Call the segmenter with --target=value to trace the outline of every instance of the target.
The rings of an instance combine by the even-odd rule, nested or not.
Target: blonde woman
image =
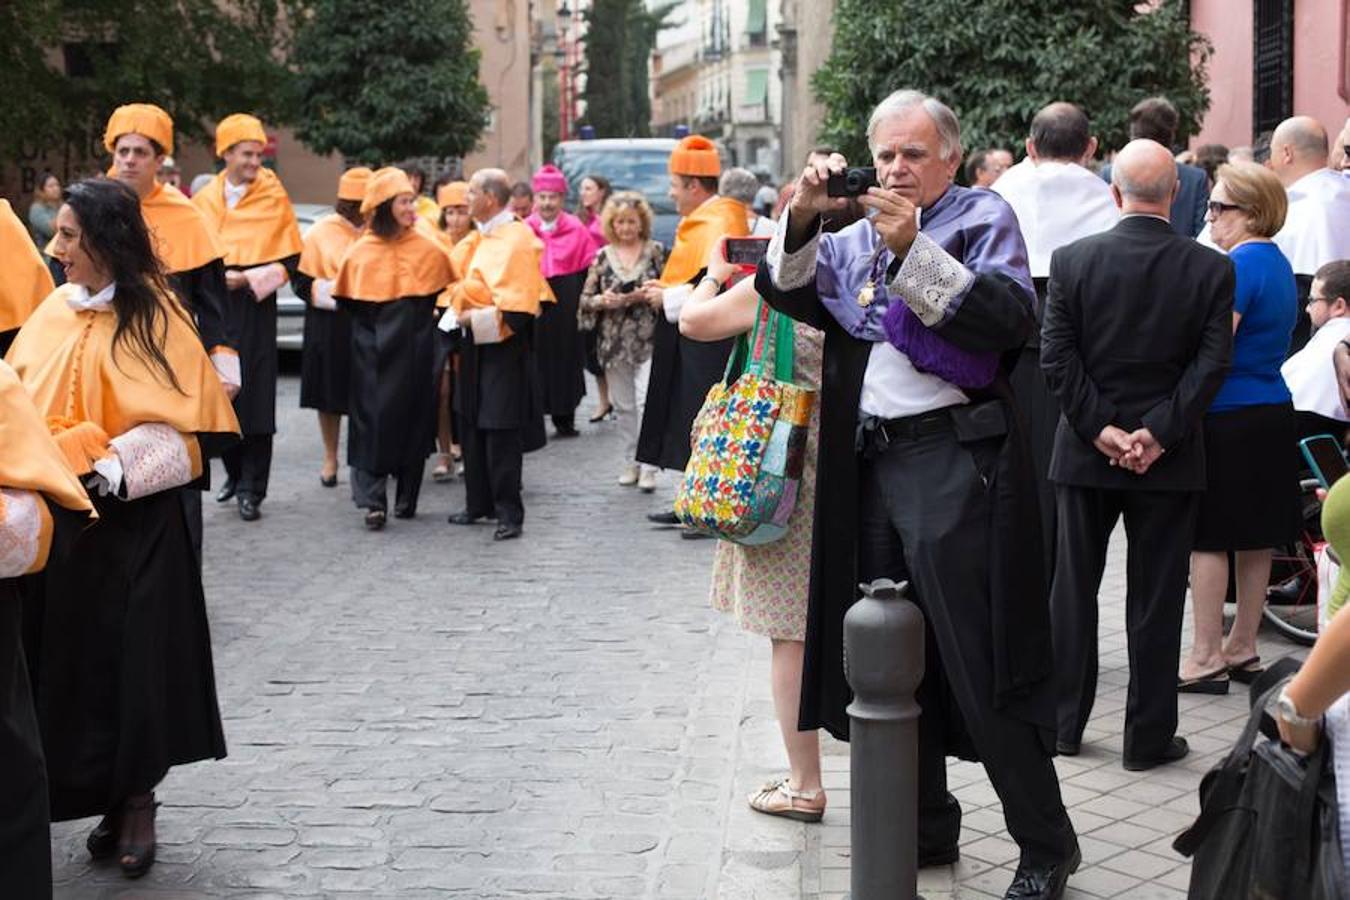
[[[644,198],[636,192],[627,191],[614,194],[606,203],[601,214],[602,231],[608,243],[594,258],[580,296],[579,328],[596,333],[596,355],[604,371],[620,431],[624,439],[624,464],[618,480],[621,486],[637,485],[646,493],[656,490],[656,468],[637,464],[636,458],[637,441],[646,398],[657,312],[653,304],[660,302],[659,291],[642,287],[650,279],[658,279],[666,258],[663,245],[651,239],[652,211]]]

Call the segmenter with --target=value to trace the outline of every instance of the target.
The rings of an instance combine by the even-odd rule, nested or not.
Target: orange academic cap
[[[468,204],[467,197],[468,183],[463,181],[455,181],[443,185],[438,189],[436,197],[437,203],[441,208],[452,206],[463,206]]]
[[[166,154],[170,154],[174,151],[173,134],[173,120],[162,108],[152,104],[135,103],[119,106],[112,114],[105,129],[104,140],[105,148],[110,152],[114,151],[117,139],[123,135],[132,133],[139,134],[158,143]]]
[[[720,160],[716,146],[708,139],[700,135],[689,135],[679,142],[670,157],[669,170],[671,174],[690,176],[703,176],[718,177],[721,172]]]
[[[241,141],[255,141],[266,144],[267,137],[260,119],[247,114],[237,113],[228,116],[219,123],[216,129],[216,145],[215,149],[217,157],[223,156],[224,152]]]
[[[346,171],[341,175],[338,188],[338,199],[359,202],[363,201],[369,180],[373,173],[368,167],[355,167]]]
[[[368,214],[381,204],[403,193],[415,194],[411,181],[402,169],[395,167],[384,167],[374,172],[368,182],[361,207],[362,214]]]

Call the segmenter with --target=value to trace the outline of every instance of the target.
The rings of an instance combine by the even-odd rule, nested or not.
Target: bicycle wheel
[[[1276,549],[1272,559],[1271,583],[1267,591],[1267,598],[1262,617],[1278,631],[1295,642],[1310,646],[1317,638],[1317,603],[1318,581],[1316,567],[1310,543],[1299,539],[1294,544]]]

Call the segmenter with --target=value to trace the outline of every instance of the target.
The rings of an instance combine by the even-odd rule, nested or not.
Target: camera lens
[[[851,169],[847,174],[846,179],[846,184],[849,191],[853,193],[857,193],[861,191],[863,178],[860,173]]]

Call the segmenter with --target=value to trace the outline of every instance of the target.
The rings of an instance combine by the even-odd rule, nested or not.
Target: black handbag
[[[1204,776],[1199,789],[1201,812],[1193,824],[1174,841],[1173,848],[1184,856],[1194,857],[1188,895],[1193,900],[1234,900],[1238,898],[1262,898],[1266,900],[1342,900],[1346,897],[1329,735],[1325,735],[1316,752],[1306,758],[1258,732],[1270,729],[1267,705],[1283,686],[1283,681],[1263,692],[1251,711],[1248,722],[1230,753]]]

